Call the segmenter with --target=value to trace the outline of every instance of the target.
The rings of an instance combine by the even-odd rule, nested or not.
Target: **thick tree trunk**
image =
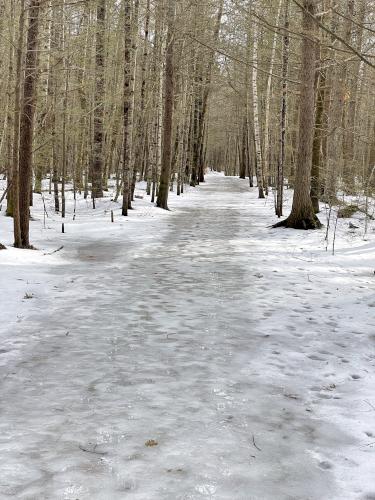
[[[37,77],[37,41],[39,25],[39,19],[41,4],[41,0],[30,0],[29,9],[29,23],[27,35],[27,40],[25,62],[25,76],[23,90],[23,102],[20,123],[19,179],[19,199],[21,242],[21,248],[30,248],[29,233],[29,220],[30,216],[29,211],[32,177],[32,152],[35,104],[36,85]]]
[[[168,0],[166,49],[165,70],[165,85],[164,108],[163,133],[163,144],[160,183],[157,200],[157,206],[164,209],[168,209],[168,199],[171,165],[172,143],[173,110],[174,88],[174,64],[173,60],[174,44],[174,32],[175,0]]]
[[[13,220],[14,242],[14,246],[19,249],[22,245],[20,219],[19,192],[20,192],[19,181],[19,149],[20,127],[20,118],[22,70],[23,43],[25,23],[25,0],[21,0],[18,37],[17,48],[15,83],[14,102],[13,140],[13,149],[12,162],[13,166],[12,171],[13,175],[12,176],[13,181],[12,185],[13,197]]]
[[[316,6],[317,0],[304,0],[303,5],[304,9],[303,12],[302,25],[304,37],[302,41],[302,56],[300,102],[299,139],[294,192],[292,209],[291,213],[287,219],[275,225],[274,227],[283,226],[299,229],[315,229],[321,227],[321,223],[315,214],[311,201],[310,192],[312,153],[314,126],[315,82],[316,38],[316,24],[314,18],[316,11]]]

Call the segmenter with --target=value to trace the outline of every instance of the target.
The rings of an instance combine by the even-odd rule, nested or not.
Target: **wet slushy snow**
[[[99,218],[94,226],[78,215],[76,225],[67,223],[67,234],[49,233],[49,250],[64,243],[64,249],[50,256],[37,257],[31,266],[22,259],[16,264],[6,260],[6,251],[20,257],[19,250],[2,251],[9,290],[30,273],[19,300],[20,311],[6,307],[7,324],[1,325],[0,499],[191,500],[208,498],[220,500],[340,500],[375,498],[375,295],[371,264],[374,254],[374,240],[351,242],[343,236],[335,257],[323,251],[324,231],[306,233],[266,227],[272,222],[272,198],[266,202],[256,199],[256,191],[249,192],[247,181],[211,175],[205,184],[170,203],[173,212],[131,212],[127,221],[117,215],[113,226]],[[36,294],[34,298],[21,301],[24,291]],[[40,249],[46,232],[38,234]],[[2,285],[2,297],[8,295]]]

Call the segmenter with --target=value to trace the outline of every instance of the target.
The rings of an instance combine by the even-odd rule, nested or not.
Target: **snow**
[[[128,218],[121,218],[119,204],[112,202],[109,194],[92,209],[89,201],[78,200],[74,222],[72,193],[68,201],[64,235],[61,231],[61,219],[53,213],[53,200],[45,193],[48,216],[44,229],[42,201],[38,195],[32,211],[32,242],[39,250],[25,251],[8,248],[0,253],[2,321],[0,327],[1,410],[0,415],[0,498],[35,499],[167,499],[346,500],[375,498],[375,377],[374,222],[370,223],[365,239],[362,215],[356,215],[357,230],[348,229],[348,220],[338,220],[334,256],[332,252],[333,228],[326,252],[325,229],[308,232],[269,228],[274,221],[272,196],[260,201],[245,181],[210,173],[206,183],[180,197],[171,194],[170,213],[152,207],[141,183],[137,190],[145,199],[137,199]],[[1,215],[0,242],[11,244],[11,221]],[[110,210],[114,210],[115,222],[110,223]]]

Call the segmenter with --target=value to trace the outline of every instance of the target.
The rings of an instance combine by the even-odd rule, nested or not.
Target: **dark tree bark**
[[[21,11],[19,21],[19,29],[16,55],[15,93],[14,91],[14,110],[13,133],[13,153],[12,160],[13,166],[12,171],[13,184],[12,182],[13,198],[13,213],[14,247],[19,248],[22,246],[20,220],[19,191],[19,147],[20,125],[20,104],[21,90],[22,68],[23,43],[25,23],[25,0],[22,0],[20,7]]]
[[[29,220],[30,216],[29,211],[32,177],[32,151],[36,94],[37,70],[37,41],[39,26],[39,19],[41,4],[41,0],[30,0],[29,7],[29,24],[27,34],[27,40],[25,62],[25,76],[23,90],[23,102],[20,123],[19,177],[19,199],[20,221],[21,239],[20,246],[23,248],[30,248],[29,233]]]
[[[190,184],[193,188],[199,183],[199,146],[200,128],[202,113],[203,96],[202,95],[202,87],[203,83],[202,70],[199,63],[198,58],[196,58],[194,72],[195,70],[195,96],[193,104],[193,121],[192,144],[192,168]]]
[[[123,124],[124,128],[123,147],[123,170],[122,174],[123,180],[123,191],[122,214],[123,216],[127,216],[128,212],[130,185],[130,165],[131,153],[130,149],[131,143],[132,112],[131,108],[132,104],[132,63],[131,51],[132,37],[131,14],[131,0],[124,0],[124,21],[125,43],[125,52],[124,57],[125,61],[124,72],[124,95]]]
[[[172,143],[173,106],[174,92],[174,64],[173,60],[174,44],[174,32],[175,0],[168,0],[167,23],[166,53],[165,66],[165,85],[164,108],[163,131],[163,143],[162,158],[160,178],[160,182],[157,200],[157,206],[164,209],[168,209],[168,198],[170,177],[171,165]]]
[[[14,0],[10,0],[10,24],[11,24],[9,49],[8,56],[8,72],[6,88],[6,132],[5,136],[6,142],[6,159],[7,181],[7,201],[6,216],[13,216],[13,191],[12,187],[13,183],[12,142],[12,127],[13,113],[11,107],[12,81],[13,73],[14,46],[16,46],[14,42],[15,32],[14,10],[15,10]]]
[[[303,5],[303,10],[302,25],[304,36],[302,42],[302,56],[300,102],[299,137],[294,193],[292,209],[291,213],[287,219],[275,225],[274,227],[283,226],[298,229],[315,229],[321,227],[321,224],[315,213],[311,202],[310,193],[312,154],[314,127],[315,81],[315,64],[313,63],[316,59],[316,23],[314,18],[316,11],[316,0],[304,0]]]
[[[104,140],[103,129],[104,101],[104,59],[105,55],[104,44],[106,4],[106,0],[97,0],[97,14],[96,37],[95,70],[95,93],[94,120],[93,118],[94,129],[92,171],[92,198],[99,198],[103,196],[103,175],[104,167],[103,162],[104,158],[103,151],[103,144]]]
[[[286,118],[287,112],[287,78],[288,72],[289,50],[289,37],[287,30],[283,36],[282,63],[282,91],[280,125],[280,148],[277,173],[277,185],[276,208],[276,215],[280,218],[283,214],[283,195],[284,177],[285,155]],[[284,14],[284,26],[286,30],[289,28],[289,0],[286,0]]]
[[[136,140],[133,167],[133,173],[131,191],[131,197],[133,201],[135,188],[137,171],[141,171],[143,175],[142,157],[145,155],[147,147],[146,140],[147,135],[146,112],[146,101],[147,79],[147,70],[148,54],[149,36],[150,14],[150,0],[147,0],[146,7],[144,29],[144,38],[142,59],[141,68],[140,107],[136,131]]]

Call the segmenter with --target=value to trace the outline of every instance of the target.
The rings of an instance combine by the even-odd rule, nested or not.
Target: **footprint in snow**
[[[319,467],[324,470],[328,470],[333,468],[333,466],[330,462],[326,461],[323,461],[319,463]]]
[[[312,360],[317,361],[326,361],[325,359],[315,354],[310,354],[312,355],[308,355],[307,357]]]

